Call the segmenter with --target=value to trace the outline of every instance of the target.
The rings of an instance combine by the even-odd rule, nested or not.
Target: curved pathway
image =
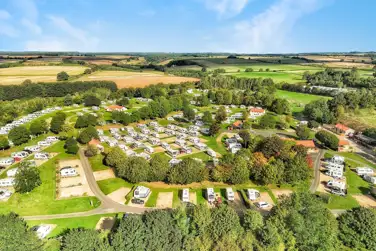
[[[310,189],[309,189],[311,193],[315,193],[319,185],[320,181],[320,168],[321,158],[323,158],[325,151],[326,150],[320,149],[314,161],[314,177],[311,184]]]
[[[71,213],[48,215],[26,216],[22,217],[26,220],[41,220],[54,219],[69,218],[90,216],[94,215],[112,213],[134,213],[139,214],[143,213],[147,211],[153,210],[153,208],[141,208],[124,205],[114,201],[104,194],[99,187],[95,178],[90,164],[87,157],[84,154],[84,150],[80,148],[79,154],[82,166],[89,186],[94,195],[100,200],[101,204],[98,208],[88,211]]]

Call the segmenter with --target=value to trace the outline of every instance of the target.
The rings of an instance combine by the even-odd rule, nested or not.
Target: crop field
[[[102,71],[100,72],[96,72],[88,76],[85,76],[79,79],[83,81],[88,80],[109,80],[115,82],[119,88],[134,87],[142,87],[154,84],[162,83],[169,84],[177,84],[182,82],[191,81],[197,81],[200,79],[185,77],[180,77],[165,75],[161,73],[155,72],[139,72],[117,71]]]
[[[83,73],[86,67],[78,66],[27,66],[23,67],[18,67],[6,68],[0,69],[0,84],[5,85],[20,84],[27,79],[29,79],[34,82],[43,82],[56,81],[56,76],[58,72],[64,71],[71,75],[75,75]]]

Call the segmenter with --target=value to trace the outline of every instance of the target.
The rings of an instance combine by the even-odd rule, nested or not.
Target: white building
[[[144,198],[148,197],[150,193],[150,189],[146,187],[142,186],[137,186],[134,192],[134,197],[137,198]]]
[[[69,167],[69,166],[67,167],[63,167],[60,171],[61,176],[64,177],[70,177],[77,176],[78,174],[76,170],[77,169],[72,168],[74,167]]]
[[[263,109],[259,107],[252,107],[254,108],[250,108],[249,113],[251,119],[255,119],[266,114],[264,113],[267,112]]]

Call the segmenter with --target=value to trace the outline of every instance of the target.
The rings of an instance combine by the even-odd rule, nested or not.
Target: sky
[[[0,51],[69,51],[92,52],[219,52],[242,53],[282,53],[371,51],[376,50],[376,28],[374,21],[375,0],[206,0],[0,0]]]

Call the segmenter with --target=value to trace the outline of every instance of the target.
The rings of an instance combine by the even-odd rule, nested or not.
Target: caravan
[[[76,170],[77,169],[72,168],[74,167],[66,166],[68,167],[63,167],[60,171],[61,176],[64,177],[70,177],[77,176],[78,174]]]
[[[14,185],[15,183],[15,179],[11,177],[12,178],[8,178],[0,179],[0,187],[10,187]]]
[[[374,170],[372,168],[366,167],[358,167],[356,168],[356,172],[359,176],[368,175],[372,175],[374,174]]]
[[[258,190],[254,189],[247,189],[246,192],[247,198],[250,200],[255,200],[260,197],[260,192]]]
[[[227,200],[232,201],[236,200],[235,199],[235,195],[232,188],[226,188],[226,196]]]
[[[134,197],[137,198],[146,198],[148,197],[150,193],[150,189],[146,187],[142,186],[137,186],[134,192]]]
[[[14,164],[15,161],[14,158],[1,158],[0,161],[0,166],[9,166],[13,164]]]
[[[209,203],[213,203],[215,200],[215,193],[213,188],[207,188],[206,191],[206,196]]]
[[[32,146],[28,146],[23,149],[26,151],[35,152],[39,152],[41,150],[40,146],[36,145]]]
[[[45,152],[37,152],[39,153],[35,153],[34,159],[39,160],[45,160],[49,159],[49,153]]]
[[[186,188],[182,190],[182,200],[183,202],[187,202],[191,201],[189,199],[189,190],[190,189]]]

